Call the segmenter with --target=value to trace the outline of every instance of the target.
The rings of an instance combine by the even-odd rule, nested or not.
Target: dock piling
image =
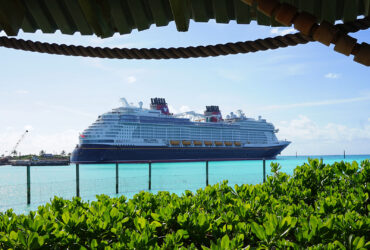
[[[119,166],[119,165],[120,164],[116,163],[116,194],[120,193],[119,192],[119,170],[118,172],[119,168],[118,170]]]
[[[77,162],[76,167],[76,197],[80,197],[80,189],[79,174],[79,165]]]
[[[30,165],[27,165],[27,204],[29,205],[31,201],[31,186],[30,179],[31,181],[30,176]]]
[[[266,163],[264,158],[263,160],[263,183],[265,183],[266,179]]]
[[[209,175],[209,163],[210,162],[206,161],[206,186],[210,185],[209,184],[209,177],[208,179]]]
[[[148,190],[151,190],[151,161],[149,161],[149,179],[148,186]]]
[[[344,149],[343,156],[344,154],[344,160],[346,157],[345,151]]]

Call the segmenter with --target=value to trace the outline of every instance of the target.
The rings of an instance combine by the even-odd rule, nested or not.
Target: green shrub
[[[278,164],[271,164],[273,175],[268,177],[266,183],[255,185],[228,186],[226,182],[198,190],[195,194],[189,191],[181,196],[167,192],[161,192],[154,194],[147,192],[140,192],[127,202],[126,197],[113,198],[103,195],[97,196],[98,200],[88,203],[76,198],[70,201],[55,197],[51,202],[26,215],[17,215],[10,210],[0,214],[0,249],[7,249],[91,249],[175,249],[179,248],[198,249],[292,248],[329,249],[370,249],[369,187],[370,171],[370,161],[347,163],[341,162],[326,166],[322,161],[309,159],[309,163],[296,167],[293,176],[282,173]]]

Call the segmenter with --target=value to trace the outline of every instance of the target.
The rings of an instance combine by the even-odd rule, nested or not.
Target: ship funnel
[[[166,102],[164,98],[151,98],[151,103],[150,108],[153,110],[160,110],[162,114],[169,115],[171,115],[170,114],[167,103]]]
[[[223,120],[222,118],[221,111],[220,111],[218,106],[206,106],[206,111],[204,113],[206,121],[207,122],[219,122]]]

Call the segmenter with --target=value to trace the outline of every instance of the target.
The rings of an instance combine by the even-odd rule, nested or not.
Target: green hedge
[[[51,202],[26,215],[17,215],[10,210],[0,214],[0,249],[39,249],[85,249],[155,249],[159,248],[170,249],[183,248],[196,249],[289,248],[300,249],[304,248],[321,249],[370,249],[369,189],[370,171],[370,161],[347,163],[342,162],[326,165],[318,160],[309,160],[309,163],[297,167],[292,176],[279,172],[280,166],[276,164],[271,164],[273,175],[268,177],[265,184],[229,187],[226,182],[198,190],[195,194],[189,191],[180,196],[166,192],[155,194],[141,192],[128,201],[124,196],[117,198],[110,198],[104,195],[98,196],[98,200],[88,203],[76,197],[71,201],[55,197]]]

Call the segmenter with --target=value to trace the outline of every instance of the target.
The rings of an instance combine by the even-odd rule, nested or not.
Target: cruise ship
[[[277,130],[273,125],[260,117],[256,119],[246,117],[242,111],[238,110],[237,114],[231,113],[224,120],[218,106],[206,106],[205,114],[198,114],[194,112],[189,112],[173,115],[170,111],[164,98],[152,98],[149,110],[143,107],[143,103],[139,102],[138,106],[128,103],[125,98],[121,98],[122,106],[99,116],[96,121],[80,134],[79,141],[71,156],[71,162],[78,163],[111,163],[116,162],[120,163],[198,161],[265,159],[274,159],[285,148],[289,145],[290,141],[279,141],[276,136]]]

